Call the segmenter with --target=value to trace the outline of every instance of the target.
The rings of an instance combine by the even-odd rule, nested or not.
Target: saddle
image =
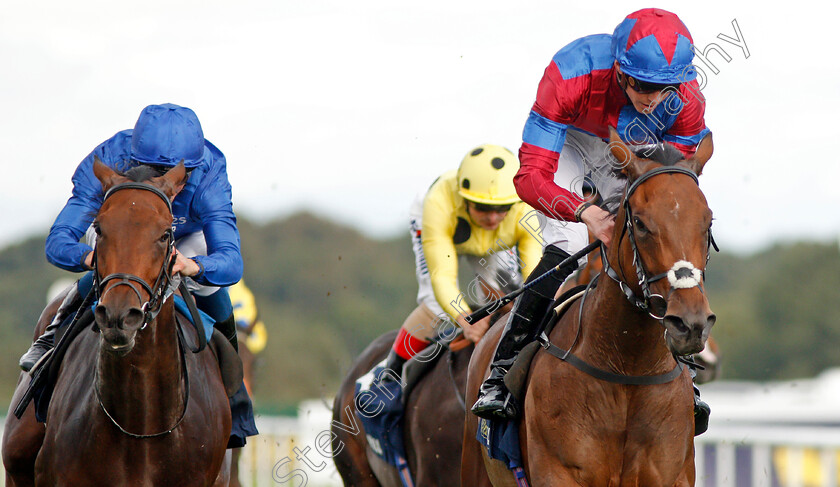
[[[523,404],[526,382],[529,372],[531,363],[541,345],[538,341],[533,341],[524,347],[517,357],[504,379],[505,385],[519,405]],[[569,290],[555,300],[542,322],[544,326],[540,330],[548,336],[558,321],[577,299],[581,297],[587,286],[582,284]]]

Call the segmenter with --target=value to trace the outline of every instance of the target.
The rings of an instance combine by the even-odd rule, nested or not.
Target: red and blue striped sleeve
[[[523,131],[523,143],[519,150],[520,168],[514,179],[514,184],[521,199],[550,217],[574,222],[574,210],[584,201],[572,192],[555,184],[553,175],[557,170],[559,156],[565,142],[566,130],[580,110],[580,104],[587,89],[589,75],[577,76],[570,79],[564,79],[554,59],[546,69],[538,89],[536,101],[533,106]]]

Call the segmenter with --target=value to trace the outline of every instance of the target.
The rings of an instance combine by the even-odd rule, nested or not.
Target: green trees
[[[253,291],[269,334],[268,346],[259,358],[256,386],[256,406],[264,412],[289,411],[301,398],[331,397],[354,357],[376,336],[399,326],[415,305],[416,282],[408,232],[386,240],[373,240],[353,230],[305,212],[261,225],[239,218],[247,284]],[[806,243],[779,244],[753,255],[745,256],[722,253],[713,255],[707,274],[707,287],[711,305],[719,319],[712,332],[722,348],[724,378],[757,380],[784,379],[812,376],[825,368],[840,365],[840,251],[835,243]],[[9,400],[18,376],[17,359],[31,341],[32,329],[43,307],[47,289],[55,279],[72,275],[47,264],[43,250],[43,235],[0,251],[0,395],[5,405]]]

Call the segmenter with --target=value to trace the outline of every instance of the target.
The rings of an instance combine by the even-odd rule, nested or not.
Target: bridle
[[[171,227],[166,231],[167,239],[167,250],[154,286],[150,286],[145,280],[135,275],[127,273],[112,273],[101,279],[98,270],[95,246],[93,259],[94,291],[97,302],[109,291],[118,286],[122,285],[129,286],[136,294],[140,302],[144,317],[140,330],[144,329],[158,315],[164,302],[174,287],[171,277],[171,273],[176,258],[174,233]],[[138,434],[130,432],[123,428],[109,412],[104,405],[101,399],[98,384],[98,365],[95,370],[94,392],[100,407],[109,420],[124,434],[133,438],[142,439],[153,438],[167,435],[173,431],[181,424],[185,417],[189,400],[189,380],[180,329],[178,329],[179,337],[178,344],[181,357],[181,370],[185,385],[183,410],[173,426],[165,430],[149,434]],[[133,182],[116,185],[106,193],[103,199],[103,203],[111,196],[118,191],[126,189],[138,189],[152,192],[164,201],[171,217],[172,213],[171,201],[165,194],[154,186]],[[149,299],[144,302],[140,291],[134,283],[138,284],[149,294]],[[106,284],[110,281],[117,281],[112,285],[105,290]]]
[[[670,272],[679,273],[684,269],[674,269],[649,277],[644,265],[636,242],[630,198],[642,183],[657,175],[671,173],[688,175],[699,186],[698,176],[691,170],[678,166],[663,166],[648,171],[632,182],[627,190],[623,204],[625,215],[625,223],[618,241],[619,245],[626,234],[633,253],[633,264],[638,282],[642,292],[642,297],[638,296],[626,282],[626,276],[620,275],[608,262],[606,249],[602,243],[601,256],[604,269],[604,273],[616,282],[629,301],[638,308],[646,312],[653,318],[659,321],[663,321],[667,303],[666,298],[659,294],[653,294],[650,289],[650,285],[668,276]],[[708,234],[706,265],[710,258],[710,249],[719,250],[709,229]],[[701,279],[697,281],[696,285],[701,291],[700,282],[705,276],[705,269],[698,269]],[[689,272],[696,269],[688,269]],[[671,291],[675,290],[672,285]]]
[[[104,278],[100,277],[97,262],[96,246],[92,257],[95,299],[99,301],[109,291],[120,285],[128,286],[133,290],[141,304],[141,309],[145,315],[140,329],[144,329],[159,313],[168,290],[174,286],[171,277],[171,272],[176,259],[174,233],[170,227],[166,232],[167,238],[167,251],[154,285],[150,286],[143,278],[127,273],[111,273]],[[127,189],[138,189],[151,192],[161,198],[166,204],[170,215],[172,215],[172,206],[170,200],[162,191],[151,185],[133,182],[116,185],[108,191],[104,197],[103,203],[116,192]],[[148,294],[149,299],[144,301],[136,282]],[[105,286],[111,281],[117,281],[106,290]]]
[[[654,308],[657,303],[667,305],[666,299],[658,294],[652,294],[650,290],[651,283],[657,282],[672,273],[677,273],[687,268],[673,268],[666,272],[649,277],[645,269],[636,243],[630,197],[643,182],[657,175],[668,173],[685,174],[699,185],[698,177],[692,170],[678,166],[662,166],[647,172],[634,181],[627,189],[623,203],[626,220],[617,244],[620,246],[622,239],[627,235],[633,254],[633,264],[642,292],[642,297],[637,296],[626,282],[626,277],[618,274],[614,268],[610,266],[606,256],[608,249],[601,243],[601,256],[605,274],[617,282],[621,290],[632,304],[642,310],[661,323],[664,317],[656,314]],[[649,376],[629,376],[615,373],[595,367],[573,354],[572,350],[577,342],[582,325],[583,307],[587,296],[598,276],[596,275],[583,292],[578,315],[578,330],[573,343],[568,349],[562,349],[553,344],[544,331],[536,339],[547,352],[557,358],[598,379],[613,383],[629,385],[652,385],[669,383],[682,373],[683,363],[694,365],[690,360],[675,355],[675,367],[667,373]],[[706,262],[708,264],[710,247],[717,248],[709,229]],[[690,269],[699,273],[700,277],[692,287],[698,287],[702,291],[700,284],[705,270],[694,269]]]

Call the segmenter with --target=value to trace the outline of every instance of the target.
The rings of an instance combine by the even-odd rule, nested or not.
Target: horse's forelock
[[[664,143],[660,143],[652,146],[636,149],[634,154],[638,157],[648,159],[666,166],[672,166],[685,158],[682,152],[671,144]]]
[[[122,175],[134,182],[144,182],[160,175],[159,171],[154,168],[147,165],[143,165],[141,164],[130,169],[124,173]]]

